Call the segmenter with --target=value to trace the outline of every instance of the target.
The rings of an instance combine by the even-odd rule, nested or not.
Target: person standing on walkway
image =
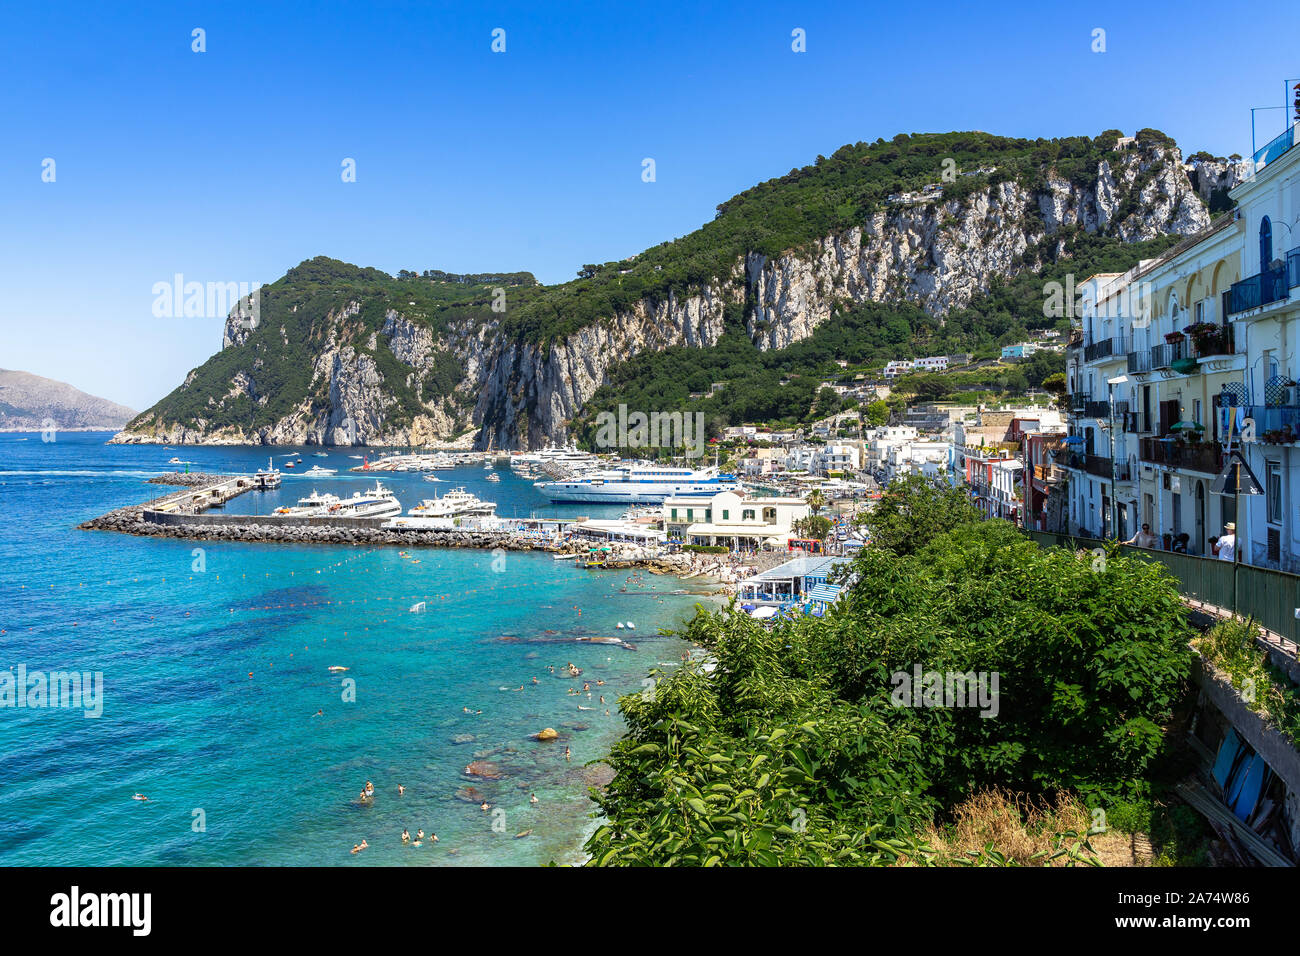
[[[1235,530],[1235,523],[1229,522],[1224,525],[1224,534],[1219,537],[1217,544],[1217,556],[1219,560],[1231,562],[1235,560],[1236,539]]]
[[[1149,524],[1143,523],[1141,527],[1140,531],[1128,540],[1122,543],[1126,545],[1134,545],[1141,548],[1152,549],[1156,547],[1158,540],[1156,536],[1151,533]]]

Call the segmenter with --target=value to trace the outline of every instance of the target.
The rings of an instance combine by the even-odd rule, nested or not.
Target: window
[[[671,518],[675,521],[678,517],[678,508],[671,508]]]
[[[1281,466],[1280,462],[1267,461],[1266,466],[1266,494],[1267,500],[1268,522],[1274,524],[1280,524],[1282,520],[1282,498],[1281,491],[1282,483]]]
[[[729,520],[729,509],[723,509],[722,514],[722,520],[725,521]]]
[[[1196,323],[1200,323],[1204,321],[1205,313],[1205,302],[1202,300],[1194,304],[1194,318]]]
[[[742,509],[742,521],[750,521],[755,519],[755,513],[754,509]]]
[[[1193,416],[1192,420],[1197,424],[1203,424],[1202,415],[1202,403],[1200,399],[1195,399],[1193,402]]]

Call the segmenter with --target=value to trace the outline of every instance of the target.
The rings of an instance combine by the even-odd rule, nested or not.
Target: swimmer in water
[[[436,833],[430,833],[430,840],[435,843],[439,842]]]
[[[416,839],[422,841],[424,838],[424,833],[423,829],[418,829]]]
[[[138,792],[132,796],[134,800],[147,802],[149,798],[141,793]]]
[[[530,804],[536,805],[539,801],[534,792],[530,797]]]
[[[534,685],[538,685],[538,681],[536,677],[535,676],[531,678],[533,686]]]
[[[322,717],[323,715],[323,710],[318,709],[318,711],[313,715],[311,716],[316,717]]]
[[[566,762],[570,761],[571,757],[571,753],[570,748],[566,746],[565,751],[565,756]]]
[[[404,828],[401,835],[401,840],[404,845],[410,843],[410,835],[408,830]]]
[[[490,804],[485,801],[481,805],[481,811],[487,812],[490,808]]]
[[[404,785],[398,784],[398,788],[399,796],[404,795],[405,789]]]

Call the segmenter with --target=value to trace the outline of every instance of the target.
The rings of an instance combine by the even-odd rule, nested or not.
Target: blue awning
[[[815,602],[832,603],[837,599],[841,591],[841,586],[823,583],[816,586],[808,591],[805,596],[807,600]]]

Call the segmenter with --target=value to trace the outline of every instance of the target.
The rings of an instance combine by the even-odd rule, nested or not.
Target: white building
[[[796,537],[793,524],[812,513],[804,499],[776,497],[745,497],[733,492],[721,492],[704,503],[699,499],[666,499],[661,507],[664,525],[669,539],[687,544],[724,546],[743,551],[778,550],[787,548],[791,538]]]

